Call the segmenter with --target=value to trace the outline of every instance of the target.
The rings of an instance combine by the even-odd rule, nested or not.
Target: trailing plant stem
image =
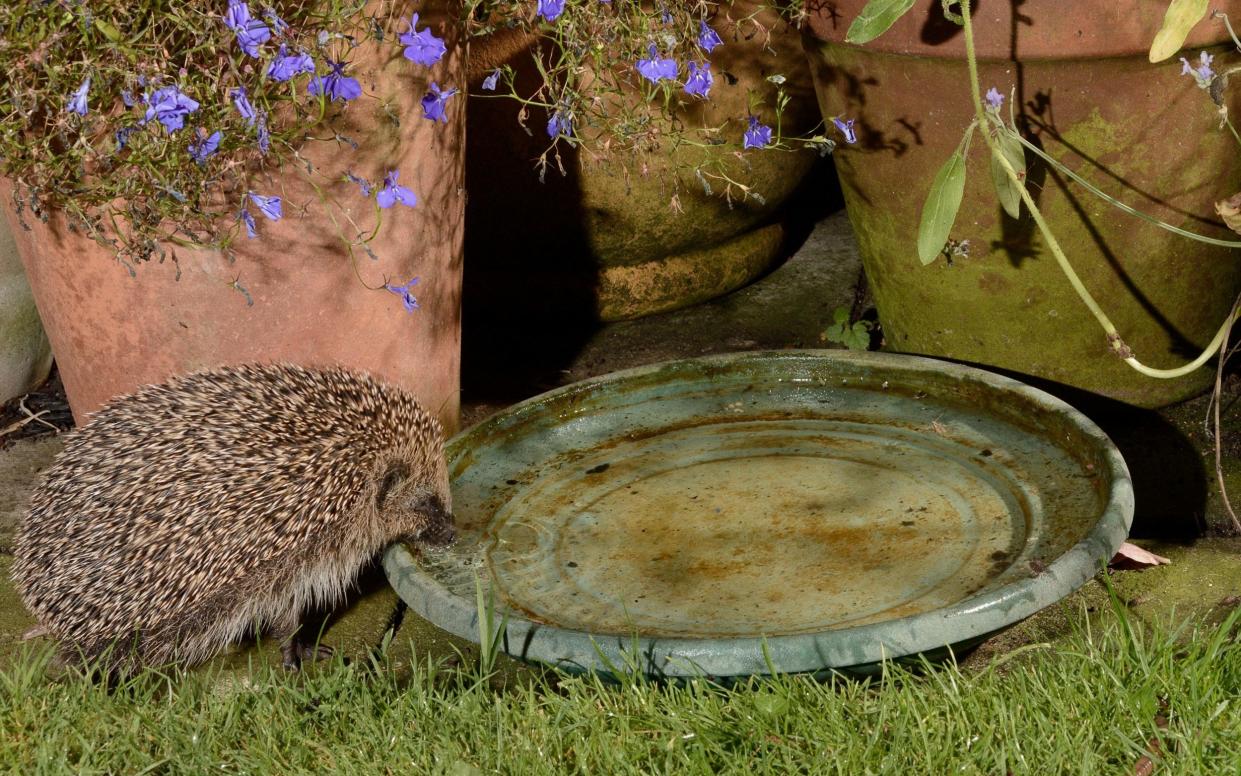
[[[1234,306],[1208,347],[1194,360],[1180,367],[1169,369],[1159,369],[1145,365],[1132,355],[1116,328],[1082,282],[1055,238],[1023,182],[1009,162],[1001,152],[990,132],[983,132],[982,136],[990,152],[997,160],[1008,176],[1017,186],[1020,195],[1062,271],[1079,297],[1098,321],[1107,336],[1111,349],[1131,367],[1140,373],[1153,378],[1168,379],[1178,378],[1190,373],[1202,366],[1218,351],[1237,317],[1238,311]],[[982,103],[969,0],[964,0],[960,3],[972,97],[977,121],[985,121],[985,111]]]

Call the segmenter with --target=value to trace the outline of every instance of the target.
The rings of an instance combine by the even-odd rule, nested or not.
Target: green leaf
[[[1155,37],[1149,52],[1149,61],[1153,63],[1167,59],[1177,53],[1183,45],[1190,31],[1204,16],[1208,8],[1209,0],[1171,0],[1161,28]]]
[[[850,25],[845,38],[846,43],[864,44],[878,37],[914,6],[915,0],[870,0]]]
[[[118,29],[110,23],[102,18],[96,17],[94,21],[96,28],[109,40],[115,43],[121,41],[121,35]]]
[[[869,332],[871,327],[868,321],[859,321],[846,331],[842,342],[851,350],[868,350],[870,345],[870,336]]]
[[[1006,173],[998,158],[993,154],[990,160],[991,174],[998,198],[1002,207],[1011,218],[1016,219],[1020,216],[1021,197],[1020,188]],[[1023,147],[1012,131],[1005,127],[998,131],[995,138],[1000,151],[1020,177],[1024,178],[1026,170]]]
[[[843,306],[836,308],[833,312],[833,318],[836,324],[843,324],[847,322],[850,314],[849,308]]]
[[[948,239],[962,200],[966,175],[964,156],[957,150],[936,174],[924,206],[918,232],[918,255],[923,266],[932,263],[940,254]]]

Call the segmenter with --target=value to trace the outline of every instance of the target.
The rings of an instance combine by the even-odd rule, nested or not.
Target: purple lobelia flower
[[[251,17],[247,3],[236,0],[230,0],[227,12],[224,17],[224,24],[235,33],[239,47],[248,55],[255,58],[259,57],[259,47],[271,37],[271,30],[258,19]]]
[[[698,43],[703,49],[709,53],[716,47],[723,44],[721,39],[714,29],[707,25],[706,20],[700,20],[700,32],[698,38]]]
[[[1214,56],[1205,51],[1200,51],[1199,62],[1198,67],[1193,67],[1185,57],[1180,58],[1180,62],[1183,64],[1182,75],[1192,75],[1200,88],[1208,89],[1216,74],[1211,67]]]
[[[400,35],[398,39],[401,44],[405,46],[403,54],[407,59],[424,66],[431,66],[440,60],[446,52],[446,46],[443,39],[436,37],[429,29],[417,30],[419,14],[414,13],[410,22],[410,30]]]
[[[128,108],[132,108],[136,103],[133,93],[128,90],[121,90],[120,94],[123,104]]]
[[[189,152],[192,158],[200,165],[205,163],[206,159],[217,152],[222,138],[222,132],[217,130],[208,137],[203,129],[199,128],[194,139],[189,146]]]
[[[760,124],[758,118],[754,116],[749,116],[749,126],[743,136],[743,148],[747,149],[752,148],[763,148],[769,145],[771,141],[773,132],[771,127]]]
[[[288,24],[283,21],[271,7],[264,9],[263,16],[271,26],[277,36],[284,36],[287,32],[288,28]]]
[[[454,87],[446,91],[441,90],[437,83],[431,82],[430,91],[420,100],[424,113],[424,118],[434,121],[447,122],[445,112],[446,100],[460,91]]]
[[[537,7],[537,14],[542,17],[548,22],[553,22],[563,13],[565,6],[565,0],[538,0]]]
[[[183,128],[185,116],[198,110],[200,104],[183,93],[175,86],[169,86],[158,90],[148,97],[147,102],[148,107],[142,123],[146,123],[153,119],[157,120],[171,133]]]
[[[248,125],[253,127],[255,123],[256,117],[255,109],[248,99],[247,90],[243,87],[237,87],[229,91],[229,96],[232,100],[236,109],[241,117],[246,120]]]
[[[847,143],[852,144],[857,143],[857,136],[854,129],[855,119],[842,120],[838,117],[833,117],[832,122],[844,137]]]
[[[250,199],[265,217],[272,221],[277,221],[281,219],[282,215],[282,204],[280,196],[264,196],[251,191],[247,193]]]
[[[350,101],[360,96],[362,92],[359,82],[355,79],[344,75],[343,69],[346,63],[340,62],[329,62],[332,73],[324,77],[317,76],[311,79],[308,88],[309,94],[316,96],[324,94],[331,100]]]
[[[667,79],[676,79],[678,68],[676,61],[670,58],[658,59],[656,51],[656,46],[652,44],[648,48],[650,56],[648,59],[640,59],[635,66],[636,70],[646,79],[654,83]]]
[[[239,218],[245,225],[249,239],[253,239],[257,237],[257,233],[256,224],[254,219],[247,209],[243,207],[239,214]]]
[[[709,62],[701,64],[692,61],[687,64],[688,74],[683,89],[688,94],[699,97],[706,98],[713,83],[713,76],[710,70],[711,66]]]
[[[547,133],[550,138],[557,138],[560,136],[573,137],[573,121],[572,114],[568,112],[563,112],[558,109],[550,116],[547,126]]]
[[[311,57],[303,52],[291,55],[287,54],[286,46],[281,45],[278,56],[270,64],[267,70],[267,76],[277,82],[285,82],[300,74],[307,73],[313,73],[315,69],[314,63]]]
[[[984,97],[986,102],[991,110],[997,111],[1002,107],[1004,100],[1004,95],[999,92],[995,87],[991,87],[986,93]]]
[[[270,134],[267,125],[267,120],[266,113],[261,113],[257,120],[257,144],[261,154],[266,155],[270,148]]]
[[[88,109],[87,98],[90,86],[91,80],[90,76],[87,76],[78,88],[72,95],[66,106],[65,110],[83,116],[87,115]]]
[[[413,208],[417,202],[416,195],[409,189],[398,184],[399,171],[393,169],[385,175],[383,188],[378,191],[376,195],[377,204],[382,208],[386,209],[390,208],[398,202]]]
[[[391,284],[385,284],[385,288],[401,297],[404,308],[408,312],[412,312],[419,309],[419,305],[412,292],[412,288],[419,283],[419,277],[414,277],[407,283],[401,286],[395,286]]]
[[[500,69],[496,68],[482,82],[481,87],[483,90],[492,91],[496,90],[497,83],[501,73]]]

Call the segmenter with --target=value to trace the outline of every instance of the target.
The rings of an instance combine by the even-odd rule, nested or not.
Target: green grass
[[[247,674],[215,670],[167,675],[149,672],[112,691],[77,677],[49,680],[45,654],[27,653],[0,674],[0,770],[24,773],[267,773],[520,774],[563,773],[1117,774],[1131,773],[1152,739],[1159,739],[1156,774],[1241,774],[1241,643],[1236,635],[1239,609],[1220,625],[1201,622],[1174,630],[1142,627],[1118,608],[1099,625],[1079,616],[1073,635],[1056,645],[1034,644],[970,673],[951,665],[916,672],[894,667],[882,682],[817,682],[786,676],[727,690],[703,682],[664,687],[630,677],[617,687],[589,677],[539,676],[501,686],[469,669],[447,669],[438,664],[332,663],[290,677],[274,666],[256,666]]]

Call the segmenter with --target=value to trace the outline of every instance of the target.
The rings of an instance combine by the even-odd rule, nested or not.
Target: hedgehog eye
[[[403,465],[394,465],[387,470],[381,480],[377,491],[376,500],[378,505],[382,506],[393,488],[409,476],[409,468]]]

